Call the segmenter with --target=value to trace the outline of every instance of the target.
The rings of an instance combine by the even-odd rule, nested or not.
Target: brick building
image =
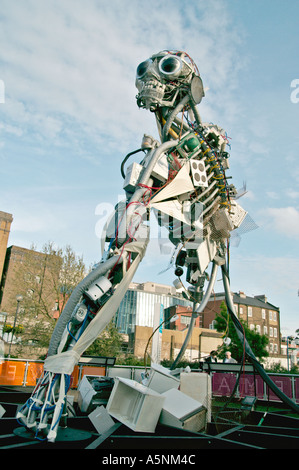
[[[182,331],[186,329],[189,325],[191,321],[192,312],[192,308],[189,304],[188,306],[175,305],[164,309],[165,328],[168,329]],[[200,315],[196,318],[194,327],[198,328],[202,327],[202,318]]]
[[[11,214],[1,211],[0,212],[0,283],[2,276],[5,259],[8,241],[11,225],[13,218]]]
[[[255,329],[256,331],[269,337],[269,351],[270,355],[281,355],[280,309],[269,302],[265,295],[259,295],[252,297],[245,295],[245,293],[240,291],[239,293],[233,293],[233,300],[238,318],[246,323],[250,329]],[[205,328],[213,328],[213,323],[215,319],[216,313],[219,313],[221,304],[225,299],[224,293],[217,293],[211,298],[202,314],[202,326]]]
[[[37,312],[43,310],[50,315],[55,307],[57,299],[57,294],[54,286],[58,284],[58,280],[61,262],[56,256],[46,254],[13,245],[6,250],[6,254],[0,288],[0,310],[8,313],[7,321],[11,321],[10,316],[14,316],[16,307],[16,295],[23,295],[22,307],[25,308],[30,305],[31,310],[34,306]]]

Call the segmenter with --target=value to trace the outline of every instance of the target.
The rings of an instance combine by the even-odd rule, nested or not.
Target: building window
[[[256,325],[256,332],[260,334],[261,332],[261,327],[258,323],[258,325]]]
[[[272,312],[270,309],[269,314],[269,320],[272,320]]]
[[[250,330],[254,330],[255,329],[255,325],[254,324],[250,324]]]
[[[240,306],[240,314],[241,314],[245,313],[243,312],[243,308],[244,307]]]
[[[274,347],[274,353],[278,353],[278,346],[275,342]]]
[[[264,335],[267,335],[268,334],[268,330],[267,326],[264,326],[263,331],[264,329]]]
[[[277,338],[277,328],[274,328],[274,337]]]
[[[277,321],[277,312],[273,311],[273,321]]]
[[[191,317],[182,315],[181,314],[180,319],[181,324],[189,325],[191,321]]]
[[[262,309],[262,319],[266,319],[266,310],[264,309]]]
[[[248,306],[248,317],[252,317],[252,307],[250,306]]]
[[[270,326],[269,331],[270,337],[273,337],[273,328],[271,327]]]

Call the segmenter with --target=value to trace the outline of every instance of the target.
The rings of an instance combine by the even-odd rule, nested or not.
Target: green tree
[[[97,356],[112,357],[116,357],[121,355],[121,347],[123,342],[123,338],[112,320],[107,326],[97,339],[91,344],[85,352],[84,355]]]
[[[219,358],[224,358],[226,351],[230,351],[233,358],[240,362],[243,357],[244,346],[241,342],[236,332],[235,327],[227,309],[225,302],[222,302],[220,309],[220,313],[217,313],[215,319],[215,327],[218,332],[222,332],[231,339],[231,343],[223,348],[219,354]],[[259,334],[256,330],[251,330],[243,320],[239,320],[243,328],[243,332],[255,356],[260,360],[263,358],[268,357],[269,354],[266,348],[269,341],[268,336]]]
[[[52,269],[50,273],[52,278],[53,287],[55,292],[56,302],[56,308],[59,317],[62,312],[67,302],[69,297],[73,290],[81,281],[86,275],[86,267],[82,256],[78,256],[74,251],[71,246],[68,245],[64,248],[55,248],[53,243],[49,243],[44,246],[43,251],[49,255],[53,256],[56,260],[60,260],[57,264],[56,269]]]

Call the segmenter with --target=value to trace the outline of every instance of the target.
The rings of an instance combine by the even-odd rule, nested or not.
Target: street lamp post
[[[294,350],[294,348],[292,342],[294,340],[294,336],[287,336],[287,367],[288,373],[290,370],[290,359],[291,361],[291,368],[292,366],[292,353]],[[291,345],[291,348],[290,347],[289,345]],[[291,353],[290,350],[290,348],[291,349]]]
[[[6,324],[7,314],[6,312],[0,312],[0,316],[1,332],[1,338],[3,339],[4,332],[3,331],[5,327]]]
[[[14,319],[14,323],[13,326],[11,339],[9,347],[8,357],[10,358],[10,355],[13,338],[16,324],[17,318],[19,312],[20,306],[20,302],[22,302],[23,298],[23,296],[21,295],[17,295],[16,298],[17,302],[17,306]]]

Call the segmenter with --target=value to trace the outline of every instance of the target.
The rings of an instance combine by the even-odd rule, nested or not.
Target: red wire
[[[130,241],[131,243],[131,239],[129,238],[124,244],[122,247],[121,253],[120,254],[115,264],[111,269],[109,274],[108,277],[109,278],[111,277],[112,273],[119,261],[119,260],[121,257],[123,253],[125,245],[129,243]]]
[[[152,190],[159,190],[162,188],[160,187],[150,187],[144,184],[138,184],[138,186]]]
[[[122,215],[118,223],[116,232],[115,239],[116,246],[117,248],[117,244],[118,234],[119,226],[129,206],[133,204],[140,204],[140,203],[136,201],[133,201],[129,203],[126,207],[123,214]]]

